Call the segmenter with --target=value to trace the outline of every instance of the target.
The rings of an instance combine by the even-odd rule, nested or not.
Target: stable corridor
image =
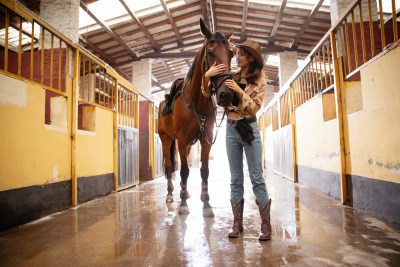
[[[192,169],[187,183],[191,197],[188,201],[191,214],[183,216],[178,214],[180,179],[174,179],[174,203],[165,204],[166,188],[166,180],[162,177],[55,214],[4,232],[0,232],[0,266],[285,266],[400,266],[400,227],[386,222],[342,204],[310,188],[289,181],[269,172],[266,173],[267,188],[272,199],[271,218],[273,233],[272,241],[262,242],[257,240],[260,223],[260,218],[251,189],[250,179],[246,179],[245,186],[244,231],[238,239],[228,239],[227,234],[233,220],[229,199],[229,171],[225,161],[213,160],[211,164],[209,189],[211,201],[215,214],[215,218],[203,218],[200,198],[201,182],[199,169]]]

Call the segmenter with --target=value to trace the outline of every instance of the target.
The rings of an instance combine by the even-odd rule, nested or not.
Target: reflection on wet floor
[[[284,265],[307,266],[400,266],[400,228],[340,203],[304,186],[293,183],[270,173],[266,174],[267,188],[272,199],[271,214],[273,233],[272,240],[265,242],[257,241],[260,224],[260,218],[248,178],[245,183],[244,232],[238,239],[228,239],[227,234],[233,221],[229,198],[229,172],[226,166],[212,161],[209,182],[210,203],[214,208],[215,218],[202,218],[201,183],[199,169],[192,169],[188,181],[188,187],[192,196],[188,201],[190,215],[178,215],[179,195],[179,178],[174,180],[174,202],[169,204],[165,202],[167,184],[165,178],[159,178],[132,188],[87,203],[5,232],[0,233],[0,266],[6,266],[151,266],[280,266]]]

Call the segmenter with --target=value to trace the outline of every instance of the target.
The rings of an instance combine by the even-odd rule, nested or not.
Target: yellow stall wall
[[[30,186],[35,185],[39,185],[63,181],[71,179],[71,148],[70,129],[54,127],[45,124],[45,91],[41,86],[28,82],[23,81],[0,74],[0,152],[0,191]],[[70,105],[67,103],[67,121],[70,121]],[[67,95],[71,90],[71,80],[69,79],[67,83]],[[71,123],[67,123],[68,127]]]
[[[399,69],[400,55],[400,47],[397,48],[361,69],[362,110],[353,114],[348,115],[348,140],[345,149],[349,151],[346,162],[347,166],[347,173],[354,175],[392,182],[400,183],[400,73]],[[348,102],[352,100],[347,99]]]
[[[77,177],[85,177],[106,174],[114,172],[113,151],[113,112],[100,108],[95,107],[95,132],[78,130],[77,143]]]
[[[337,120],[334,119],[324,122],[323,115],[323,110],[322,97],[317,96],[312,99],[295,110],[296,114],[296,125],[297,165],[299,165],[321,170],[339,173],[340,168],[339,149],[339,143],[337,125]]]

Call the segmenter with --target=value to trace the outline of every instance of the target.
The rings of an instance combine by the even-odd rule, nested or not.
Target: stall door
[[[118,128],[118,187],[123,187],[125,186],[138,184],[139,181],[138,176],[138,131],[135,129]]]
[[[282,141],[282,160],[283,176],[293,181],[294,180],[293,165],[293,158],[292,137],[292,125],[290,124],[280,129],[281,133]]]
[[[163,158],[162,145],[161,140],[158,134],[155,134],[154,148],[155,164],[154,169],[155,177],[159,177],[163,175],[164,174],[163,167]]]

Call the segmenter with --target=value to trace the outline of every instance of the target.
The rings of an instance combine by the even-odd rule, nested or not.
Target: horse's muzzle
[[[223,107],[228,107],[232,102],[234,92],[232,90],[225,86],[223,86],[217,90],[217,95],[216,93],[217,99],[217,104]]]

